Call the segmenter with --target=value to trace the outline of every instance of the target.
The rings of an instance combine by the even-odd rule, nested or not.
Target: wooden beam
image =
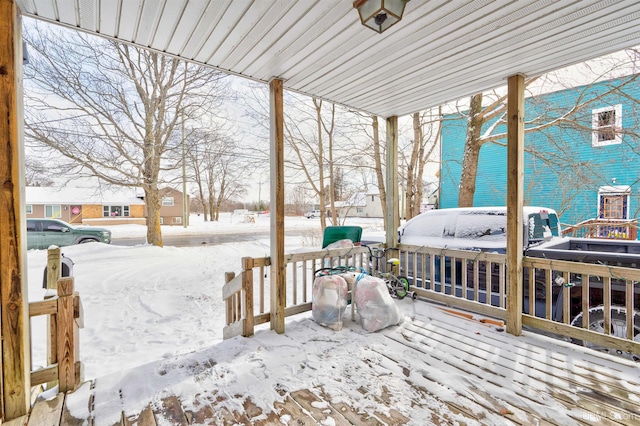
[[[244,295],[245,317],[243,331],[243,336],[248,337],[254,335],[254,305],[253,300],[254,298],[253,287],[254,289],[253,258],[249,257],[244,257],[242,260],[243,264],[242,279],[242,287],[244,291]]]
[[[281,79],[274,78],[269,82],[270,92],[270,137],[271,145],[270,180],[271,186],[270,215],[271,235],[270,233],[271,275],[271,328],[278,333],[284,333],[284,327],[286,296],[286,281],[285,277],[286,267],[284,256],[284,127],[283,104],[283,83]]]
[[[65,277],[58,280],[58,324],[57,347],[58,371],[59,391],[64,392],[75,390],[77,383],[75,365],[78,354],[77,346],[78,344],[78,327],[74,320],[74,306],[73,302],[74,286],[74,281],[73,277]]]
[[[387,209],[386,232],[386,241],[387,247],[396,247],[398,244],[398,236],[397,232],[400,223],[399,212],[398,167],[398,116],[394,116],[386,118],[386,201]]]
[[[507,250],[506,254],[507,272],[507,313],[506,318],[507,332],[516,335],[520,335],[522,331],[523,285],[522,265],[523,249],[524,163],[524,77],[520,75],[515,75],[508,78],[508,98],[507,113],[508,117],[507,130],[507,229]]]
[[[24,262],[26,251],[24,236],[21,232],[24,227],[24,160],[22,134],[23,117],[22,102],[22,64],[23,60],[20,11],[13,0],[0,0],[0,179],[2,190],[0,198],[0,286],[2,345],[2,395],[3,419],[10,420],[24,415],[28,412],[30,401],[30,358],[27,286]]]

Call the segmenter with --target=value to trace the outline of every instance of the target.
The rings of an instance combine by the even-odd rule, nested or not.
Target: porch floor
[[[164,360],[87,382],[75,392],[36,402],[28,421],[28,425],[186,425],[190,424],[223,425],[317,425],[397,425],[401,424],[564,425],[578,424],[603,425],[640,424],[640,366],[629,361],[528,332],[518,337],[507,334],[501,326],[449,313],[434,304],[418,301],[409,306],[413,319],[376,333],[366,333],[357,321],[346,320],[342,331],[334,331],[315,324],[308,312],[287,320],[287,333],[279,335],[267,329],[260,330],[251,338],[238,337],[178,358]]]

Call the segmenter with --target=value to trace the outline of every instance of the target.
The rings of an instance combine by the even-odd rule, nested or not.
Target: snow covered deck
[[[344,329],[336,332],[316,324],[308,312],[288,319],[286,333],[278,334],[262,327],[250,338],[236,337],[182,357],[162,360],[88,382],[74,393],[35,404],[28,425],[54,424],[73,425],[147,425],[226,424],[267,425],[278,424],[315,425],[482,424],[486,425],[533,424],[571,425],[576,424],[610,425],[637,424],[640,420],[640,366],[624,359],[598,353],[569,343],[527,332],[518,338],[506,333],[497,325],[450,314],[433,303],[404,301],[402,306],[408,316],[403,324],[374,333],[366,333],[357,321],[346,320]]]

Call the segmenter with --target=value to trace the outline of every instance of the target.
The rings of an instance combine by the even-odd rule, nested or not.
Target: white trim
[[[592,110],[592,147],[599,147],[617,144],[622,144],[622,136],[620,131],[622,128],[622,107],[621,103],[616,105],[603,107]],[[614,138],[609,140],[599,140],[600,129],[604,129],[612,126],[599,126],[599,113],[613,111],[615,123],[613,124]]]

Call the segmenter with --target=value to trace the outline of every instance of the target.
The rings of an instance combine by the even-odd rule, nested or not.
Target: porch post
[[[270,141],[271,146],[270,177],[271,188],[270,193],[270,223],[271,227],[270,240],[271,273],[270,316],[271,329],[273,329],[278,333],[284,333],[284,326],[286,295],[285,265],[284,254],[284,131],[283,104],[283,83],[281,79],[273,78],[270,82]]]
[[[507,272],[507,300],[506,325],[508,334],[520,335],[522,331],[523,285],[522,265],[523,251],[524,161],[524,75],[515,75],[508,78],[507,131],[507,248],[506,256]]]
[[[30,354],[28,300],[28,291],[24,261],[26,254],[25,235],[21,232],[24,228],[24,162],[22,125],[23,121],[22,96],[22,63],[23,59],[20,12],[13,0],[0,0],[0,181],[2,184],[0,202],[0,281],[2,352],[1,362],[2,368],[2,414],[5,421],[28,414],[30,399]]]
[[[387,247],[396,247],[398,244],[398,236],[397,232],[399,225],[399,206],[398,199],[399,195],[398,184],[398,116],[394,116],[386,118],[386,205],[387,209],[386,232],[386,243]]]

